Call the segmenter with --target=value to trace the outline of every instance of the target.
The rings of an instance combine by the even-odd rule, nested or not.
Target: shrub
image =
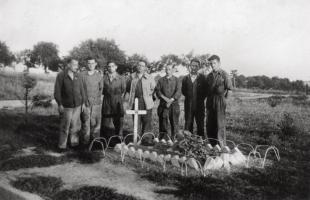
[[[42,94],[36,94],[38,95],[34,95],[32,99],[32,109],[36,107],[40,107],[47,108],[52,107],[52,97],[50,95]]]
[[[308,96],[307,98],[307,95],[303,94],[304,95],[293,95],[289,96],[291,97],[293,101],[303,101],[307,100]]]
[[[277,95],[273,95],[275,96],[272,96],[268,98],[267,97],[267,102],[271,107],[275,107],[280,104],[285,97],[283,96]]]
[[[294,122],[294,120],[291,114],[285,112],[283,115],[281,120],[277,125],[280,130],[279,138],[284,139],[288,137],[296,136],[298,133],[299,132]]]
[[[298,106],[299,105],[306,105],[304,106],[310,105],[310,103],[308,100],[307,102],[308,96],[304,94],[305,95],[294,95],[296,96],[291,95],[290,97],[292,100],[292,102],[293,104]]]

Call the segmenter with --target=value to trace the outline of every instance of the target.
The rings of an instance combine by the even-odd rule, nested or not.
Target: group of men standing
[[[78,73],[78,61],[73,59],[69,60],[66,69],[58,74],[56,80],[54,94],[59,110],[61,120],[59,142],[58,147],[61,152],[67,149],[68,137],[72,148],[81,144],[87,146],[92,138],[100,137],[100,131],[107,119],[112,119],[115,129],[115,133],[123,137],[124,111],[124,100],[127,92],[129,94],[128,107],[133,109],[136,97],[138,100],[138,106],[139,110],[146,110],[146,115],[139,115],[139,122],[138,133],[152,132],[152,111],[155,104],[155,94],[160,101],[157,110],[159,120],[159,138],[173,139],[179,131],[179,123],[180,107],[179,100],[182,93],[185,98],[184,102],[185,120],[184,129],[193,133],[193,123],[196,122],[198,136],[205,137],[204,125],[205,113],[207,113],[207,121],[206,125],[207,135],[212,145],[219,143],[222,147],[226,145],[225,124],[225,119],[226,99],[232,86],[227,73],[220,68],[220,58],[214,54],[208,60],[212,68],[211,73],[201,73],[201,65],[200,60],[196,59],[191,60],[189,68],[189,73],[181,80],[173,75],[174,69],[174,65],[168,65],[165,67],[166,75],[159,79],[157,84],[151,75],[147,73],[147,69],[146,62],[140,61],[136,67],[136,72],[132,74],[128,81],[117,72],[118,65],[114,62],[109,62],[107,66],[107,73],[103,75],[95,69],[97,64],[94,58],[87,58],[88,71]],[[79,129],[78,122],[81,118],[81,132]]]

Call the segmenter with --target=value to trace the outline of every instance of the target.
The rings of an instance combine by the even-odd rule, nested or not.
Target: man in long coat
[[[126,92],[126,82],[125,78],[118,73],[118,65],[113,62],[108,63],[108,67],[106,75],[104,75],[103,88],[103,94],[104,96],[102,104],[102,108],[103,128],[107,128],[109,124],[105,124],[110,121],[105,119],[112,119],[115,129],[115,135],[123,136],[124,109],[124,95]],[[109,135],[104,135],[107,136]]]

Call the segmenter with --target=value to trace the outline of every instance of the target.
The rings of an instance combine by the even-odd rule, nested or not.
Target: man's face
[[[220,68],[220,62],[218,60],[214,59],[215,60],[211,60],[210,63],[213,70],[216,71]]]
[[[209,63],[206,63],[206,65],[205,63],[203,67],[208,73],[212,71],[211,65]]]
[[[94,71],[97,65],[96,61],[93,59],[87,61],[88,70],[90,71]]]
[[[169,76],[171,76],[173,73],[173,69],[172,65],[167,65],[165,69],[166,74]]]
[[[70,70],[73,72],[77,72],[78,68],[78,61],[76,60],[71,60],[71,61],[68,66],[69,67],[69,71]]]
[[[117,66],[115,63],[112,62],[108,64],[108,72],[111,74],[116,72]]]
[[[195,62],[191,62],[190,67],[190,72],[192,75],[196,75],[198,73],[199,67],[199,63],[194,61]]]
[[[146,64],[143,62],[139,62],[137,68],[137,72],[140,73],[144,73],[146,70]]]

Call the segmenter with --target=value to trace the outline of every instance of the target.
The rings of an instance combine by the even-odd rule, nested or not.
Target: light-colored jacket
[[[156,85],[154,78],[150,75],[148,74],[144,74],[142,77],[142,87],[143,97],[146,107],[146,109],[152,109],[154,105],[154,102],[152,97],[155,89]],[[139,79],[138,75],[136,73],[131,76],[130,86],[129,105],[131,109],[134,104],[134,100],[137,83],[138,83]]]

